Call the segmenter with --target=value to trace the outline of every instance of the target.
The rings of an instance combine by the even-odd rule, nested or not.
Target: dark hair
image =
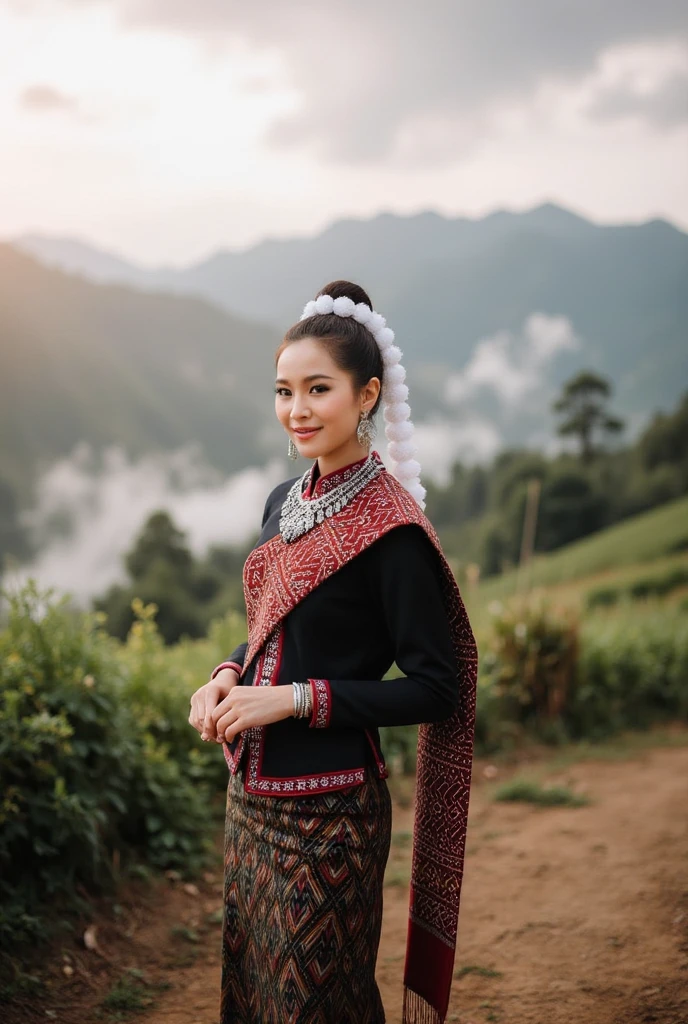
[[[369,330],[352,317],[342,317],[335,314],[316,314],[293,325],[286,333],[275,355],[275,363],[288,344],[310,337],[320,340],[338,368],[350,374],[355,389],[360,389],[374,376],[380,380],[381,389],[375,404],[370,411],[371,416],[375,414],[381,402],[383,379],[383,360],[378,344]],[[338,280],[325,285],[314,298],[327,294],[334,298],[347,297],[357,304],[363,302],[373,309],[372,303],[367,293],[359,285],[343,280]]]

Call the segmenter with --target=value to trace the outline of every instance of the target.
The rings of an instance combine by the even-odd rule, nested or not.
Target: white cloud
[[[187,532],[187,542],[197,556],[203,555],[210,544],[244,544],[257,529],[268,492],[287,475],[285,461],[275,459],[263,467],[251,467],[224,480],[206,466],[193,446],[166,455],[148,455],[133,462],[122,450],[112,446],[97,457],[88,444],[80,444],[69,457],[56,462],[37,482],[37,505],[24,519],[41,548],[35,562],[7,576],[6,586],[19,585],[29,577],[35,577],[41,586],[54,586],[58,592],[70,591],[81,605],[125,576],[121,556],[128,550],[149,515],[156,510],[167,509],[177,526]]]
[[[407,5],[401,14],[396,0],[349,0],[344,17],[331,4],[300,0],[286,5],[278,0],[258,0],[238,5],[214,0],[110,0],[124,25],[134,28],[158,29],[213,45],[216,52],[239,39],[260,53],[278,51],[284,59],[284,83],[294,89],[300,100],[281,120],[272,138],[286,146],[314,144],[320,154],[334,161],[365,161],[398,156],[399,133],[410,123],[420,127],[413,157],[420,159],[427,144],[425,124],[433,119],[458,122],[458,135],[471,133],[476,116],[484,120],[493,107],[515,99],[528,102],[545,78],[571,84],[591,70],[602,51],[617,45],[674,38],[686,41],[685,5],[678,0],[604,0],[578,0],[573,15],[567,0],[520,0],[517,17],[509,17],[504,0],[463,1],[427,0],[421,5]],[[451,157],[451,148],[434,143],[427,154],[428,162]]]
[[[439,0],[400,16],[391,3],[359,5],[335,30],[326,4],[229,4],[216,0],[122,0],[116,1],[0,0],[0,164],[3,178],[0,213],[5,238],[33,232],[81,237],[145,263],[190,263],[218,247],[248,245],[266,236],[309,235],[341,217],[368,217],[384,209],[404,214],[430,208],[445,214],[483,215],[498,206],[524,210],[548,198],[606,223],[661,215],[688,224],[688,149],[679,93],[686,58],[684,6],[669,0],[654,4],[584,1],[567,20],[570,31],[561,32],[562,6],[527,0],[516,19],[503,17],[503,1],[455,5]],[[42,117],[22,106],[20,98],[40,82],[74,103],[73,110]]]
[[[449,482],[451,468],[457,460],[466,465],[488,462],[502,446],[502,437],[496,425],[478,417],[462,422],[458,422],[436,416],[428,420],[415,424],[414,441],[418,446],[417,458],[421,466],[421,480],[428,478],[441,487]],[[387,462],[384,451],[380,449],[381,456]]]
[[[688,49],[677,41],[668,41],[660,46],[637,45],[613,48],[601,57],[595,70],[581,85],[582,92],[587,92],[587,98],[582,104],[585,113],[592,118],[607,123],[629,118],[647,122],[665,130],[672,130],[688,121]]]
[[[459,405],[483,390],[492,391],[507,406],[517,406],[542,386],[547,367],[559,352],[578,349],[580,343],[569,320],[564,317],[555,317],[536,312],[530,315],[525,322],[520,337],[503,330],[478,342],[471,358],[463,371],[448,378],[445,388],[445,398],[449,403]]]

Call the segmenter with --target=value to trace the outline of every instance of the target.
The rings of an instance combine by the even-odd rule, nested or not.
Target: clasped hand
[[[293,716],[293,691],[291,686],[238,686],[239,675],[234,669],[222,669],[213,680],[201,687],[191,696],[189,722],[199,733],[204,741],[232,742],[237,734],[248,728],[265,725]]]

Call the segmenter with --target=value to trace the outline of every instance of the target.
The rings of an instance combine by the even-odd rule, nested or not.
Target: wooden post
[[[528,481],[519,564],[517,591],[527,590],[529,586],[529,576],[527,570],[533,554],[541,490],[541,481],[537,478],[533,478]]]

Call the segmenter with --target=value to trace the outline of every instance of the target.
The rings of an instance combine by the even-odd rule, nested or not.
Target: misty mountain
[[[480,340],[505,331],[518,334],[531,313],[567,318],[582,345],[563,354],[547,369],[547,383],[553,388],[583,363],[609,376],[615,382],[617,409],[635,422],[678,399],[688,380],[688,236],[661,219],[637,225],[600,226],[550,203],[522,214],[500,211],[480,219],[448,218],[429,212],[407,217],[383,214],[368,220],[341,220],[313,238],[265,241],[246,250],[218,252],[206,260],[182,270],[146,270],[74,242],[32,236],[17,243],[41,259],[102,281],[110,276],[138,287],[197,294],[243,318],[273,324],[279,333],[297,319],[304,303],[327,281],[341,276],[361,282],[397,333],[407,367],[417,367],[416,413],[425,416],[442,407],[442,383],[449,372],[462,370]],[[486,393],[482,403],[483,414],[496,415],[496,403]]]
[[[199,444],[208,463],[224,473],[234,472],[282,451],[284,434],[274,417],[273,354],[280,338],[275,330],[241,320],[200,298],[143,292],[117,285],[99,285],[45,266],[8,246],[0,246],[0,473],[25,501],[39,471],[86,440],[97,450],[118,443],[131,456]]]

